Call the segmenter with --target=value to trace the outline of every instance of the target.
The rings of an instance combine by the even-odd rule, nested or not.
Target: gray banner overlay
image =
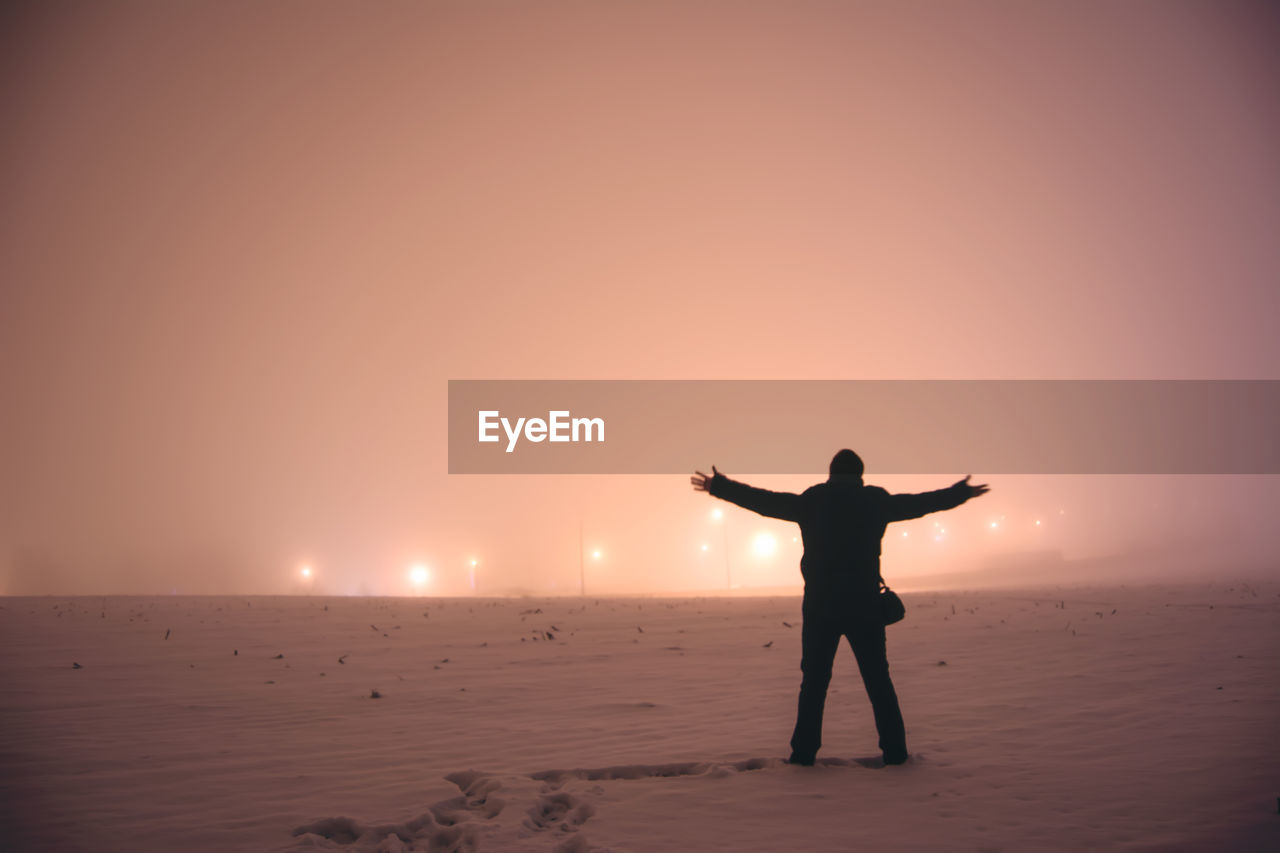
[[[1280,474],[1280,380],[780,380],[449,380],[449,473],[454,474],[673,474],[718,468],[737,474],[823,474],[834,451],[848,446],[863,456],[869,474]],[[486,420],[488,441],[480,441],[482,416]]]

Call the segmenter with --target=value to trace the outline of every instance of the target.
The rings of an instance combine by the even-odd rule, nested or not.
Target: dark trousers
[[[887,756],[906,755],[904,724],[888,667],[884,626],[873,619],[839,620],[806,617],[802,629],[802,678],[796,725],[791,741],[792,750],[797,756],[812,757],[820,748],[824,707],[835,655],[842,637],[847,638],[853,650],[873,710],[882,752]]]

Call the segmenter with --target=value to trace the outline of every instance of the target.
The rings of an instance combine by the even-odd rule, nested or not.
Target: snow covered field
[[[428,599],[218,597],[0,598],[0,848],[7,850],[201,850],[764,851],[878,849],[1280,849],[1280,583],[1037,589],[906,595],[907,620],[889,628],[890,661],[906,719],[912,761],[901,767],[880,768],[870,709],[847,646],[837,658],[819,767],[784,765],[799,680],[800,612],[797,598]]]

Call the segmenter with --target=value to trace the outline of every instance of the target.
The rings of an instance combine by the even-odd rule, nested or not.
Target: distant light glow
[[[719,508],[713,508],[711,512],[711,516],[713,520],[721,520],[723,516],[723,511]]]
[[[767,533],[760,533],[755,538],[753,542],[753,549],[757,556],[764,557],[770,556],[776,551],[777,545],[776,539],[771,535]]]
[[[415,564],[409,571],[410,580],[417,586],[423,586],[429,581],[430,573],[427,567],[421,564]]]
[[[903,531],[902,534],[903,538],[908,537],[909,534],[908,531]]]
[[[470,560],[470,562],[471,567],[476,567],[478,563],[477,559],[474,558]]]
[[[1042,521],[1038,519],[1035,521],[1035,525],[1037,526],[1041,526]]]
[[[592,555],[592,559],[600,559],[602,554],[600,550],[593,550]]]
[[[990,527],[994,529],[998,527],[998,522],[994,521],[993,521],[991,522],[990,523]]]
[[[701,551],[705,552],[709,550],[709,546],[705,543],[700,546]]]
[[[300,574],[305,578],[310,578],[312,573],[312,568],[308,565],[303,565],[300,570]]]

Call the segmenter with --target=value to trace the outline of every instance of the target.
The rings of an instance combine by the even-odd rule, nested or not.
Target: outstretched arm
[[[990,489],[986,484],[974,485],[969,484],[970,475],[948,488],[917,494],[891,494],[888,499],[887,520],[891,522],[917,518],[933,512],[950,509],[960,505],[970,499],[986,493]]]
[[[793,493],[776,492],[755,487],[732,480],[722,474],[713,466],[713,475],[709,477],[700,471],[691,476],[691,483],[696,491],[704,491],[714,496],[731,502],[765,516],[791,521],[798,522],[801,506],[801,496]]]

